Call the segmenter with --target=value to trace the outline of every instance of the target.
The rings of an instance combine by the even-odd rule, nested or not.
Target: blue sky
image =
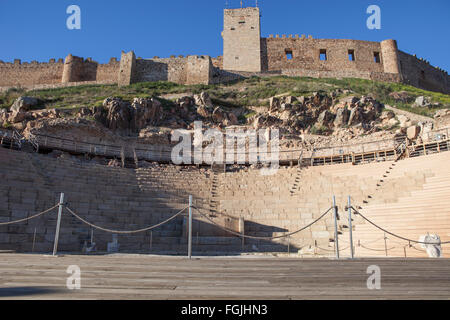
[[[120,57],[121,51],[134,50],[137,56],[148,58],[155,56],[166,57],[173,55],[203,54],[217,56],[222,54],[222,40],[220,34],[223,27],[223,9],[227,0],[173,0],[169,1],[143,0],[0,0],[0,60],[10,61],[14,59],[47,61],[51,58],[63,58],[69,53],[84,57],[91,57],[96,61],[104,63],[112,57]],[[450,1],[446,0],[320,0],[312,1],[290,0],[258,0],[262,13],[262,36],[273,34],[310,34],[317,38],[340,38],[379,41],[392,38],[397,40],[400,49],[428,60],[433,64],[450,72]],[[382,30],[369,30],[366,26],[366,8],[372,4],[380,5],[382,12]],[[68,30],[66,26],[66,8],[72,4],[80,6],[82,13],[82,30]],[[228,0],[229,7],[239,7],[239,0]],[[250,0],[243,3],[254,6],[256,0]]]

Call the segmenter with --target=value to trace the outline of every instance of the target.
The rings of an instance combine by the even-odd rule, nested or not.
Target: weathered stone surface
[[[450,116],[450,109],[441,109],[437,111],[436,112],[434,115],[434,119],[436,119],[442,117]]]
[[[358,97],[354,96],[350,96],[340,99],[340,102],[347,105],[347,106],[352,107],[360,100]]]
[[[405,128],[407,127],[407,123],[409,120],[409,118],[404,115],[397,115],[397,118],[399,122],[401,128]]]
[[[199,106],[197,109],[197,114],[205,118],[208,118],[212,116],[212,113],[210,109],[205,106]]]
[[[182,97],[176,100],[176,103],[181,107],[190,107],[194,105],[195,105],[195,99],[193,97],[189,96],[184,96],[186,97]],[[201,98],[200,99],[201,101]]]
[[[383,111],[380,117],[381,120],[389,120],[395,118],[395,113],[393,111],[387,110],[385,111]]]
[[[420,127],[414,125],[407,128],[407,135],[408,139],[413,140],[417,138],[420,132]]]
[[[235,114],[231,112],[231,113],[228,114],[228,118],[230,123],[230,125],[237,125],[239,123],[238,119]]]
[[[291,105],[295,103],[297,100],[297,98],[293,96],[289,96],[285,97],[285,103],[287,104],[291,104]]]
[[[27,116],[27,113],[22,111],[17,112],[16,110],[9,115],[8,121],[13,124],[15,124],[21,122],[25,120]]]
[[[202,92],[198,95],[194,95],[195,104],[198,106],[204,106],[209,108],[213,108],[213,105],[210,98],[209,94],[206,92]]]
[[[161,118],[163,113],[161,103],[155,99],[151,99],[135,98],[132,104],[123,101],[119,98],[106,98],[103,105],[107,112],[104,120],[107,127],[113,130],[127,130],[138,131],[143,128],[148,124],[155,125]],[[97,109],[95,113],[101,120],[104,116],[102,111]]]
[[[214,122],[219,123],[225,120],[226,118],[226,116],[224,112],[220,107],[216,107],[213,112],[212,114],[212,118]]]
[[[13,105],[11,106],[10,111],[13,112],[24,112],[28,111],[33,107],[38,105],[39,101],[39,100],[33,97],[27,97],[23,96],[25,97],[20,97],[16,99]]]
[[[129,129],[130,125],[131,118],[130,109],[129,103],[123,101],[119,98],[108,98],[104,101],[103,105],[107,110],[106,122],[106,126],[110,129],[115,130],[119,129],[120,130],[124,130]]]
[[[143,128],[148,124],[152,125],[156,125],[162,117],[163,112],[161,103],[157,100],[153,98],[151,99],[135,98],[131,106],[131,129],[137,131]]]
[[[350,115],[350,111],[346,108],[341,108],[336,111],[336,117],[334,121],[334,126],[336,127],[340,127],[348,124],[348,122]]]
[[[6,109],[2,109],[4,108],[0,109],[0,122],[2,123],[6,122],[8,117],[8,113],[7,113]]]
[[[327,109],[320,114],[318,118],[317,123],[320,126],[326,126],[331,122],[333,121],[335,116],[329,111]]]
[[[408,92],[404,91],[401,91],[397,92],[393,92],[388,95],[397,102],[405,103],[409,103],[413,101],[414,100],[413,98]]]
[[[353,107],[355,108],[351,109],[349,118],[348,125],[349,126],[355,125],[361,122],[362,118],[361,108],[359,107]]]
[[[413,105],[413,107],[427,107],[431,105],[431,99],[428,97],[422,96],[418,96],[420,97],[417,97]]]
[[[280,99],[276,97],[271,97],[269,100],[269,112],[271,112],[275,111],[279,109],[281,105],[280,104]]]
[[[259,116],[255,118],[253,124],[254,129],[256,129],[256,130],[260,128],[261,128],[261,127],[264,122],[264,118],[263,116]]]

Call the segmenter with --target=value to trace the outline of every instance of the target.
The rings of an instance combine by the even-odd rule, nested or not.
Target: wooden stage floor
[[[186,299],[190,300],[241,299],[436,299],[450,299],[450,259],[367,259],[345,260],[282,258],[257,256],[241,257],[205,257],[189,259],[182,257],[135,255],[80,256],[70,255],[55,257],[41,255],[1,253],[0,258],[0,299]],[[81,290],[69,290],[66,285],[67,278],[71,275],[66,272],[69,265],[78,265],[81,271]],[[366,269],[372,265],[380,266],[381,273],[381,290],[368,290],[367,285],[368,274]]]

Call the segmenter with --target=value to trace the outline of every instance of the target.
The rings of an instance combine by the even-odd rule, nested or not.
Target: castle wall
[[[428,63],[402,51],[398,51],[401,72],[404,82],[413,86],[429,90],[442,92],[450,94],[450,76],[445,71],[437,69]]]
[[[215,58],[211,58],[213,66],[216,68],[221,69],[223,69],[223,56],[219,56]]]
[[[138,59],[136,62],[136,71],[135,80],[136,82],[153,81],[168,81],[176,83],[186,83],[187,76],[186,71],[187,73],[187,58],[156,58],[152,59]]]
[[[381,45],[377,42],[350,40],[324,39],[298,38],[289,37],[291,38],[262,38],[261,41],[263,68],[268,71],[279,71],[289,69],[299,69],[319,71],[340,71],[344,70],[352,73],[356,75],[358,71],[365,72],[384,72],[384,64],[381,52]],[[321,51],[326,53],[326,61],[319,60]],[[349,50],[352,50],[354,55],[354,61],[349,61]],[[375,62],[374,54],[379,53],[380,58],[379,63]],[[292,59],[287,59],[289,54]]]
[[[98,82],[102,82],[117,83],[118,81],[118,76],[120,69],[120,62],[115,58],[111,58],[111,60],[106,64],[99,64],[97,70],[97,75],[96,79]]]
[[[214,67],[211,60],[209,56],[189,56],[187,59],[187,71],[186,84],[206,84],[206,85],[211,83],[211,79],[214,74]]]
[[[136,64],[137,64],[135,55],[133,51],[132,51],[128,53],[122,52],[121,57],[118,78],[118,85],[120,86],[124,86],[129,85],[135,81],[136,75]]]
[[[20,60],[16,60],[15,63],[6,63],[0,62],[0,87],[7,87],[13,86],[17,87],[30,85],[43,84],[56,84],[61,82],[64,65],[61,59],[56,63],[53,58],[50,63],[39,63],[35,62],[29,63],[21,63]]]
[[[76,82],[89,81],[96,81],[98,64],[90,59],[85,59],[78,57],[69,54],[65,60],[62,78],[62,83]]]
[[[149,59],[136,59],[135,82],[156,81],[168,81],[180,84],[209,84],[213,75],[214,69],[210,56],[190,56],[186,57],[159,58]]]

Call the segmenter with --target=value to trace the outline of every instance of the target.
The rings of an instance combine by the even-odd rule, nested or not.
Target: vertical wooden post
[[[338,235],[337,213],[337,209],[335,196],[333,196],[333,207],[334,217],[335,235],[335,244],[336,258],[339,259],[339,250]]]
[[[60,228],[62,211],[64,202],[64,193],[61,193],[60,198],[58,213],[56,230],[55,235],[54,245],[53,252],[53,256],[56,256],[57,252],[59,237]]]
[[[192,195],[190,195],[189,198],[189,222],[188,241],[188,256],[190,260],[192,257]]]
[[[34,253],[35,243],[36,237],[36,233],[37,229],[35,226],[34,231],[33,238],[32,249],[32,253]]]
[[[387,243],[386,239],[387,241],[386,233],[384,233],[384,239],[385,253],[386,257],[388,256]]]
[[[354,259],[354,250],[353,246],[352,225],[352,213],[351,202],[351,198],[352,197],[348,196],[348,211],[349,227],[350,233],[349,231],[350,243],[350,247],[351,259]]]

